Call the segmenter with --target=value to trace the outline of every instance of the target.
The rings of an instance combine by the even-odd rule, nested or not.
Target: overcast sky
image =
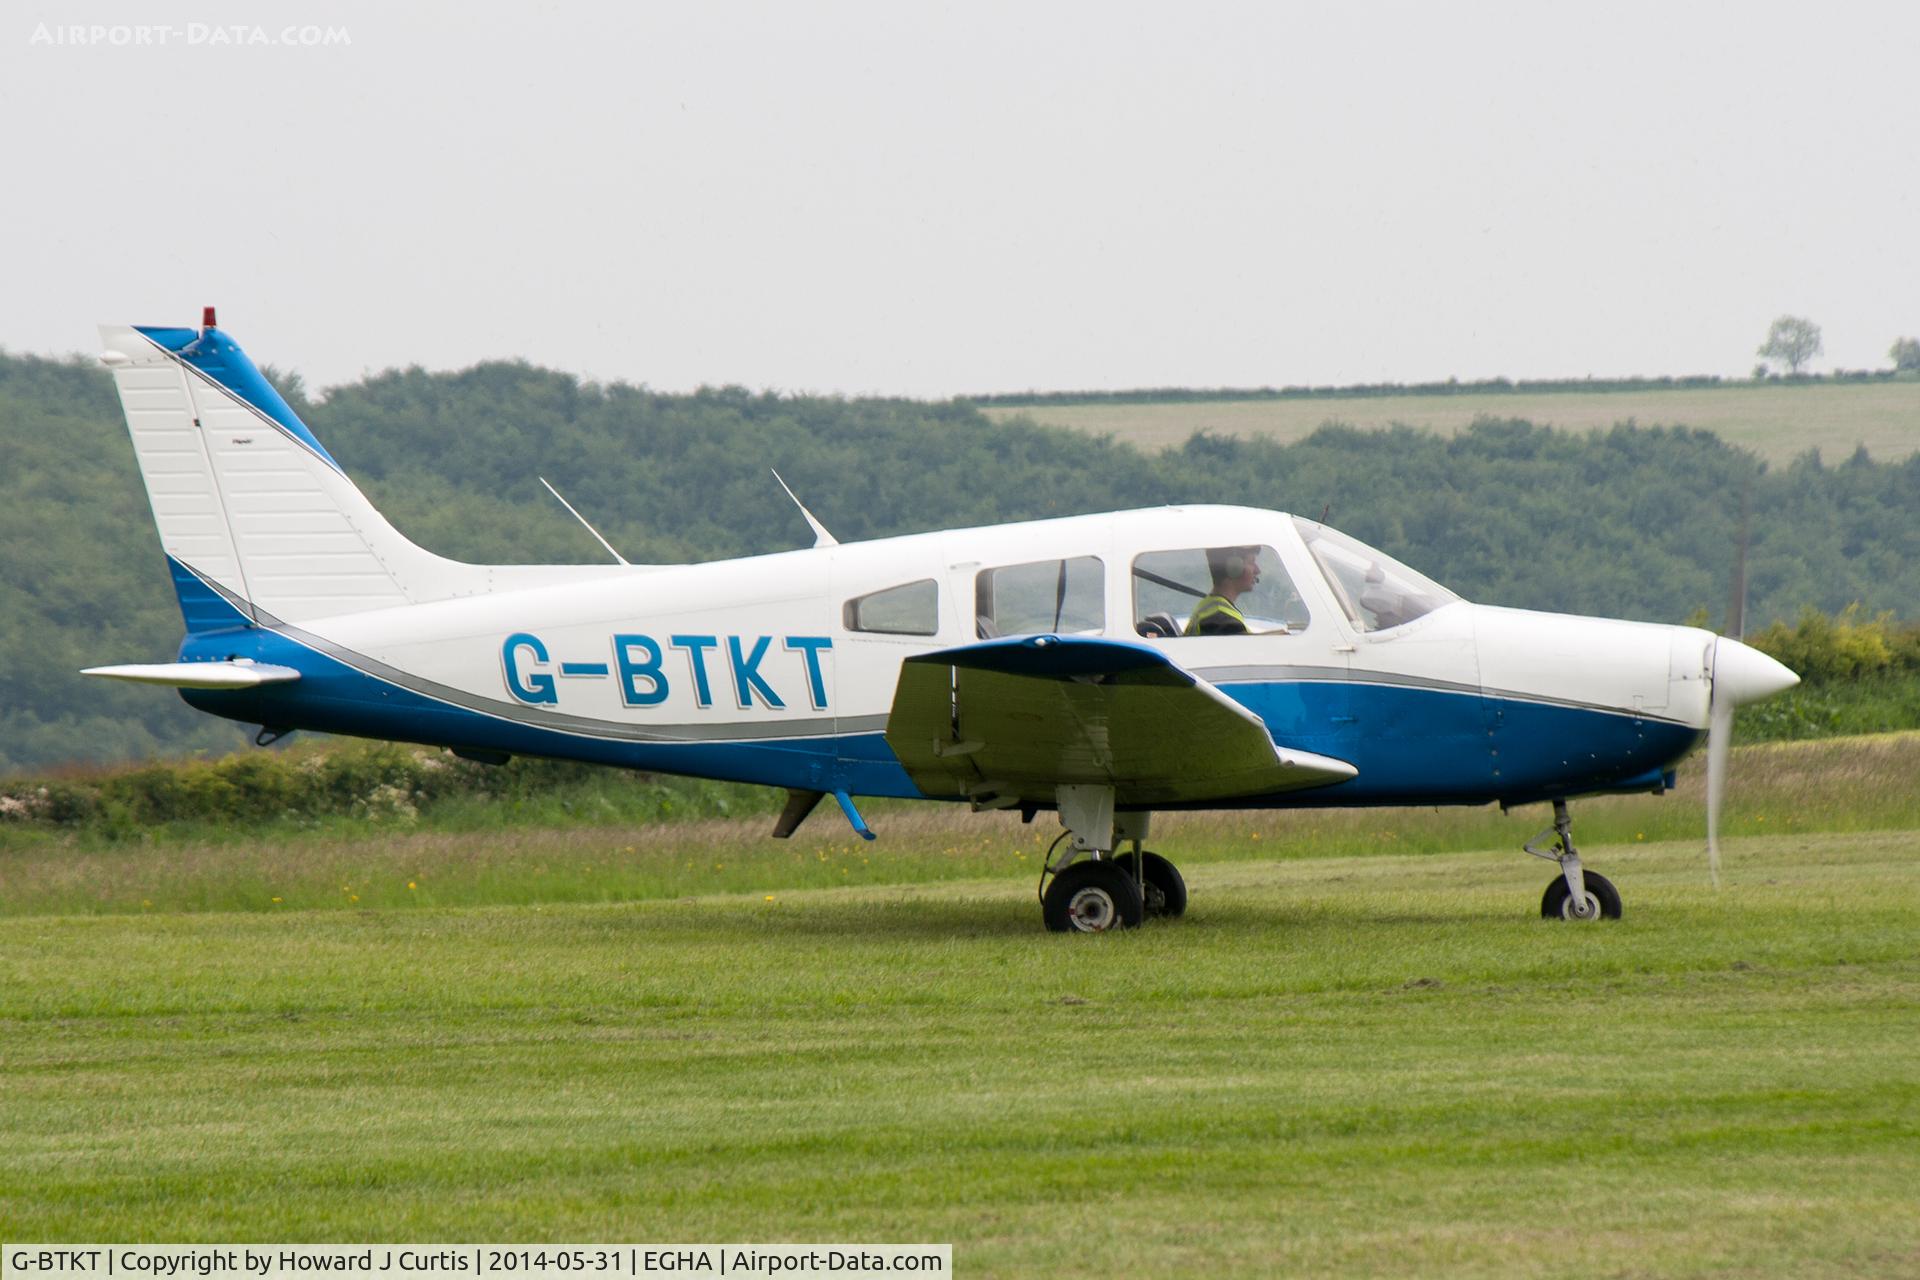
[[[92,351],[95,322],[192,323],[206,302],[253,355],[329,385],[398,364],[450,368],[501,355],[672,390],[707,384],[925,396],[1001,390],[1747,372],[1774,316],[1803,313],[1825,327],[1826,367],[1880,367],[1895,336],[1920,333],[1920,5],[1054,5],[513,3],[59,4],[27,0],[0,15],[0,347],[37,352]]]

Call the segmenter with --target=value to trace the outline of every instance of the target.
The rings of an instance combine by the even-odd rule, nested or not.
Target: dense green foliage
[[[1920,623],[1895,624],[1890,613],[1870,618],[1855,604],[1830,617],[1808,607],[1792,627],[1780,620],[1747,636],[1748,641],[1803,676],[1802,685],[1741,711],[1736,721],[1736,741],[1772,741],[1878,733],[1920,727]],[[1689,620],[1704,626],[1703,616]]]
[[[727,816],[771,811],[782,794],[770,789],[702,780],[640,776],[572,762],[514,759],[501,767],[472,763],[443,751],[381,742],[340,741],[282,751],[248,751],[214,759],[157,760],[132,766],[61,770],[44,777],[18,777],[0,785],[0,832],[26,833],[76,829],[109,841],[145,836],[157,829],[206,838],[243,830],[252,836],[269,827],[283,833],[356,831],[364,824],[410,827],[424,819],[437,830],[465,830],[478,812],[487,826],[520,825],[553,828]]]
[[[1154,455],[1071,432],[988,420],[970,404],[784,396],[727,388],[673,396],[622,384],[602,386],[522,363],[492,363],[453,373],[392,370],[308,401],[294,379],[279,379],[321,439],[405,533],[440,553],[476,560],[597,560],[603,554],[537,485],[549,477],[634,561],[758,553],[805,543],[806,529],[766,472],[775,466],[841,539],[1184,501],[1230,501],[1319,514],[1483,602],[1673,621],[1702,606],[1722,609],[1742,490],[1751,486],[1755,513],[1749,615],[1757,621],[1862,605],[1910,616],[1920,593],[1920,456],[1885,465],[1860,454],[1834,467],[1812,455],[1777,470],[1701,431],[1624,426],[1583,435],[1490,420],[1457,437],[1328,428],[1293,446],[1196,436],[1181,449]],[[114,394],[106,375],[84,364],[0,354],[0,771],[69,759],[120,759],[240,743],[238,729],[190,712],[165,692],[82,680],[73,671],[89,664],[163,659],[174,651],[181,629]]]
[[[1810,684],[1829,684],[1900,673],[1920,673],[1920,623],[1896,624],[1890,612],[1871,618],[1855,603],[1831,618],[1811,608],[1805,609],[1794,626],[1778,621],[1747,637],[1749,642],[1799,673]]]

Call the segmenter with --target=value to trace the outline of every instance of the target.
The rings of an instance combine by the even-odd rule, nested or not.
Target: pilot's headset
[[[1208,555],[1208,567],[1215,580],[1221,582],[1235,581],[1243,576],[1256,553],[1253,549],[1242,547],[1228,547],[1210,551]]]

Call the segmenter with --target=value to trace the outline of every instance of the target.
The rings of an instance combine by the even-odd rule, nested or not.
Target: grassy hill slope
[[[1808,382],[1613,391],[1467,392],[1448,394],[1060,404],[984,408],[997,421],[1028,420],[1114,438],[1147,450],[1179,446],[1195,432],[1294,443],[1328,422],[1372,431],[1400,423],[1450,437],[1480,418],[1519,418],[1563,430],[1585,430],[1630,421],[1643,425],[1679,425],[1706,430],[1775,464],[1783,464],[1813,448],[1835,462],[1863,447],[1878,461],[1898,460],[1920,450],[1920,381]]]

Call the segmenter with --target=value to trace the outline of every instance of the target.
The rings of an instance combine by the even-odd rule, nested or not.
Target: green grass
[[[1041,935],[1023,885],[988,881],[602,906],[15,919],[0,940],[1,1210],[9,1239],[836,1239],[952,1241],[966,1273],[1307,1274],[1896,1274],[1920,1268],[1920,1057],[1920,905],[1909,834],[1752,837],[1733,844],[1728,888],[1707,892],[1691,845],[1593,846],[1588,855],[1626,887],[1629,917],[1615,926],[1567,927],[1530,918],[1542,868],[1506,853],[1197,864],[1189,919],[1103,939]]]
[[[1187,919],[1096,939],[1044,935],[1014,841],[1040,834],[992,819],[896,806],[864,853],[830,830],[790,849],[716,820],[654,829],[618,875],[598,872],[611,830],[459,838],[435,832],[314,835],[274,845],[26,841],[0,856],[0,1160],[0,1227],[8,1240],[950,1240],[965,1274],[1874,1275],[1920,1274],[1920,836],[1920,734],[1739,750],[1724,889],[1706,887],[1695,792],[1581,802],[1574,811],[1586,858],[1623,889],[1626,919],[1585,928],[1538,920],[1548,867],[1516,852],[1540,815],[1408,811],[1168,820],[1155,842],[1185,867],[1195,896]],[[323,882],[311,910],[218,888],[221,878],[422,856],[441,840],[445,902],[391,886],[354,904]],[[140,878],[169,908],[131,906],[65,864]],[[696,848],[728,870],[685,869]],[[628,886],[645,900],[589,901]]]
[[[1519,418],[1571,430],[1607,427],[1631,419],[1642,425],[1679,425],[1708,430],[1777,464],[1817,447],[1829,462],[1842,460],[1863,443],[1879,461],[1899,460],[1920,449],[1920,381],[1868,383],[1752,384],[1703,388],[1632,391],[1581,391],[1032,406],[984,409],[996,421],[1028,416],[1037,422],[1107,435],[1149,450],[1179,445],[1200,429],[1219,436],[1266,437],[1285,443],[1302,439],[1329,421],[1373,430],[1400,423],[1452,436],[1482,417]]]
[[[532,826],[510,805],[486,831],[466,800],[433,817],[266,824],[247,837],[234,827],[169,826],[136,840],[113,828],[48,829],[18,823],[0,827],[0,917],[60,913],[143,913],[505,905],[538,902],[602,902],[1000,876],[1013,884],[1031,884],[1058,825],[1045,814],[1029,827],[1007,814],[972,815],[955,806],[873,801],[864,808],[883,839],[870,845],[855,838],[832,806],[823,806],[791,842],[770,840],[771,809],[747,817],[647,824],[633,823],[616,795],[598,823],[595,808],[567,814],[565,827]],[[1920,828],[1920,732],[1740,747],[1734,751],[1724,829],[1730,834]],[[1361,810],[1155,815],[1153,843],[1181,861],[1514,849],[1548,821],[1544,805],[1504,814],[1496,809]],[[1703,756],[1683,762],[1675,793],[1585,800],[1575,806],[1581,839],[1627,843],[1701,839]],[[752,811],[751,796],[731,801]]]

